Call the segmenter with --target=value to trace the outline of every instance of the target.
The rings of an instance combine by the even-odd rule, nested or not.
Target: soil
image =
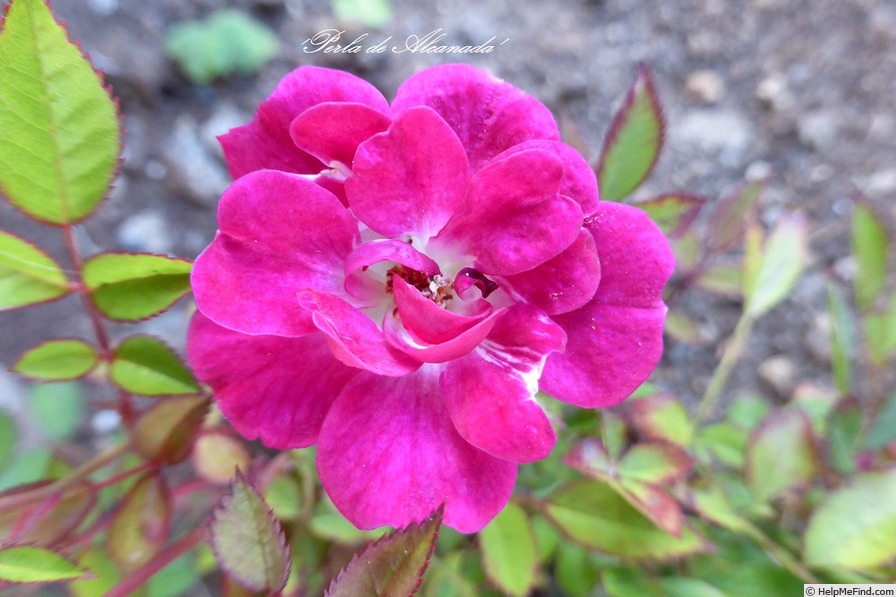
[[[54,8],[106,76],[120,102],[125,130],[124,164],[113,191],[99,212],[79,230],[79,241],[86,253],[108,248],[158,252],[194,258],[211,239],[215,229],[214,206],[228,179],[214,136],[246,121],[283,75],[302,63],[344,68],[371,80],[389,98],[402,80],[424,67],[444,61],[462,61],[481,66],[534,95],[577,127],[595,158],[608,124],[641,60],[652,69],[669,123],[664,152],[648,183],[639,190],[638,197],[685,189],[715,200],[749,180],[767,180],[760,204],[761,223],[771,227],[785,212],[802,212],[811,223],[812,266],[789,298],[760,322],[725,397],[756,391],[784,400],[800,380],[831,387],[824,338],[827,271],[848,281],[854,268],[848,258],[850,197],[861,192],[893,223],[896,191],[896,3],[886,0],[579,0],[524,3],[504,0],[441,0],[427,4],[393,0],[394,18],[380,29],[335,20],[329,2],[317,0],[259,0],[229,3],[218,0],[59,0]],[[256,75],[229,78],[206,87],[191,84],[164,52],[164,34],[176,22],[205,17],[226,5],[244,10],[273,28],[280,38],[279,54]],[[688,345],[671,339],[655,378],[659,386],[693,403],[701,394],[741,308],[736,300],[689,290],[678,303],[699,322],[702,342]],[[75,298],[0,316],[0,363],[8,366],[28,347],[47,337],[92,336]],[[494,37],[494,51],[480,55],[311,53],[304,41],[329,28],[344,30],[347,41],[368,32],[365,48],[392,36],[390,44],[441,29],[449,45],[481,44]],[[39,243],[64,261],[60,233],[29,221],[5,203],[0,206],[0,226]],[[183,300],[173,310],[139,327],[182,348],[188,305]],[[134,333],[134,326],[119,326],[113,334]],[[11,385],[13,395],[21,396],[22,385]]]

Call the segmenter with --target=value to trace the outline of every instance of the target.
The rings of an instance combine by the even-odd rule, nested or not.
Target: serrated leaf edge
[[[99,366],[103,359],[95,347],[82,338],[72,337],[61,337],[46,340],[24,351],[14,362],[10,369],[23,378],[40,382],[48,382],[52,383],[56,382],[77,381],[84,379]],[[90,348],[93,352],[96,358],[94,364],[87,370],[83,373],[75,377],[50,379],[33,376],[22,372],[18,370],[18,365],[26,356],[35,351],[48,344],[59,342],[67,342],[70,341],[76,341]]]
[[[109,380],[115,387],[130,393],[141,396],[147,396],[156,398],[165,396],[182,397],[193,395],[200,395],[202,391],[199,380],[196,379],[195,375],[182,355],[164,340],[155,335],[147,334],[135,334],[122,339],[116,344],[112,351],[110,365]],[[195,386],[195,391],[175,394],[142,394],[131,390],[124,387],[113,378],[111,370],[117,357],[120,347],[127,342],[136,338],[148,338],[156,341],[162,345],[176,357],[186,372],[190,375],[191,379]]]

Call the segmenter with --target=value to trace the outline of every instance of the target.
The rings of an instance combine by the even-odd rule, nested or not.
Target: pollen
[[[398,276],[419,290],[422,295],[428,298],[440,306],[447,308],[447,301],[453,299],[453,285],[450,279],[439,274],[431,276],[419,271],[411,269],[401,265],[398,265],[389,269],[386,274],[386,282],[385,289],[387,293],[393,293],[393,277]]]

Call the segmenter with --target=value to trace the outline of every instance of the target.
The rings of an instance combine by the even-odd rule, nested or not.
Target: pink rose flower
[[[219,203],[217,237],[196,260],[192,280],[198,311],[190,327],[188,355],[197,375],[213,389],[220,409],[242,436],[282,450],[317,445],[317,467],[325,490],[339,510],[359,528],[408,524],[445,503],[445,523],[464,533],[478,531],[505,506],[513,490],[518,464],[546,458],[556,441],[555,430],[535,398],[539,389],[559,400],[589,409],[620,403],[645,380],[660,359],[665,308],[660,295],[674,265],[666,239],[644,213],[629,206],[599,201],[594,172],[576,151],[560,141],[557,126],[549,111],[532,97],[472,66],[451,65],[429,68],[402,84],[391,106],[372,85],[347,73],[306,66],[291,72],[260,106],[252,122],[220,137],[234,181]]]

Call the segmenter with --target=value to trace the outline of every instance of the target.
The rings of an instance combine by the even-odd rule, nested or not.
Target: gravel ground
[[[573,120],[595,157],[610,119],[630,81],[637,61],[644,61],[652,68],[670,125],[663,156],[640,197],[672,190],[688,190],[715,199],[748,180],[768,180],[759,208],[763,224],[772,225],[784,212],[799,211],[811,221],[812,267],[789,299],[758,325],[745,361],[737,369],[728,395],[759,390],[785,399],[799,380],[830,386],[824,347],[826,270],[849,279],[852,269],[848,258],[850,197],[859,191],[878,204],[892,225],[896,193],[896,6],[891,0],[582,0],[521,3],[496,0],[461,0],[420,3],[395,0],[393,21],[378,30],[335,20],[329,3],[316,0],[260,0],[232,3],[211,0],[64,0],[55,6],[74,36],[105,72],[121,102],[125,130],[125,164],[108,201],[79,234],[84,251],[110,248],[167,253],[193,258],[209,242],[215,230],[214,206],[229,180],[213,136],[244,122],[285,73],[301,63],[346,68],[372,81],[390,98],[399,83],[415,71],[438,62],[463,61],[482,66],[544,101],[555,113]],[[280,40],[279,54],[256,76],[234,78],[205,87],[191,85],[163,53],[164,32],[175,22],[204,17],[226,5],[246,10],[276,30]],[[705,342],[694,346],[670,341],[657,375],[660,385],[692,402],[702,393],[721,345],[735,324],[738,302],[691,291],[683,296],[683,307],[697,319]],[[74,298],[61,302],[0,316],[0,362],[8,364],[36,341],[55,336],[91,336]],[[481,55],[309,53],[305,40],[330,27],[345,30],[345,40],[368,34],[361,43],[367,48],[391,36],[391,45],[441,28],[448,44],[482,44],[493,38],[494,51]],[[59,233],[33,224],[5,204],[0,205],[0,226],[35,240],[62,258]],[[175,309],[142,325],[182,348],[187,309],[184,300]],[[11,385],[2,402],[12,405],[22,386]]]

